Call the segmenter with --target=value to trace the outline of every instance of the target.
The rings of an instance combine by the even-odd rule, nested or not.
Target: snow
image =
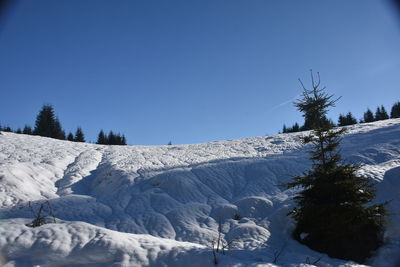
[[[295,133],[189,145],[147,146],[109,146],[70,142],[35,136],[9,133],[0,134],[0,265],[9,266],[213,266],[211,244],[217,240],[219,224],[222,231],[221,237],[232,246],[224,253],[217,253],[219,266],[314,266],[361,266],[354,263],[330,258],[326,255],[313,251],[291,239],[290,235],[295,223],[287,214],[293,207],[292,196],[297,193],[295,189],[288,190],[280,185],[310,167],[307,151],[309,147],[302,146],[299,137],[307,133]],[[385,245],[368,261],[368,266],[400,266],[400,144],[400,118],[350,126],[342,141],[341,151],[346,161],[363,164],[360,173],[372,179],[377,185],[377,202],[390,201],[388,206],[391,213],[385,231]],[[32,221],[33,215],[28,205],[30,201],[35,211],[46,199],[50,204],[57,221],[35,228],[24,226]]]

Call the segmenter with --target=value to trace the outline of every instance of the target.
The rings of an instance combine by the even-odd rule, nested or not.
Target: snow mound
[[[294,222],[286,215],[293,207],[292,197],[297,190],[288,190],[281,185],[310,167],[306,147],[301,144],[299,137],[307,133],[285,134],[190,145],[156,146],[108,146],[62,141],[40,137],[9,133],[1,133],[0,138],[0,214],[3,219],[0,225],[0,249],[4,264],[8,261],[9,266],[83,266],[196,266],[213,266],[211,243],[221,238],[232,246],[225,254],[217,253],[221,266],[297,266],[318,261],[318,266],[358,266],[353,263],[336,260],[310,250],[289,238]],[[400,118],[378,122],[349,126],[341,147],[346,162],[363,163],[360,173],[377,183],[377,202],[388,201],[391,214],[386,229],[386,243],[369,262],[373,266],[396,266],[400,261],[400,230],[398,223],[400,216]],[[45,200],[50,203],[52,213],[58,219],[57,223],[47,224],[37,228],[25,227],[34,218],[28,202],[36,211]]]
[[[32,266],[36,265],[51,266],[72,266],[76,265],[117,266],[160,266],[157,261],[161,261],[166,266],[178,261],[189,263],[190,259],[188,253],[190,249],[202,248],[202,246],[190,243],[180,242],[169,239],[162,239],[153,237],[149,235],[136,235],[117,232],[97,227],[81,222],[61,222],[53,224],[48,224],[35,228],[24,227],[20,220],[13,220],[7,224],[7,229],[3,228],[0,229],[0,243],[7,258],[15,259],[8,263],[9,266]],[[7,235],[7,239],[3,238]]]

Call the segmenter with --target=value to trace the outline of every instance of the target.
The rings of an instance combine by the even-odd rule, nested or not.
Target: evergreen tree
[[[300,131],[300,127],[298,123],[297,122],[292,126],[291,131],[292,132],[299,132]]]
[[[392,107],[391,110],[390,118],[400,118],[400,102],[395,103]]]
[[[79,127],[78,127],[75,134],[74,141],[77,142],[85,142],[84,134],[81,128]]]
[[[118,133],[119,134],[115,134],[115,140],[116,138],[115,145],[121,145],[122,141],[122,136]]]
[[[9,126],[7,126],[3,128],[3,131],[6,132],[13,132],[11,127]]]
[[[334,101],[330,99],[334,96],[327,96],[322,90],[318,88],[320,84],[319,73],[318,76],[318,81],[314,81],[314,77],[311,71],[311,77],[313,88],[311,91],[306,89],[304,85],[300,79],[299,80],[303,88],[302,99],[297,100],[294,104],[298,110],[302,112],[303,117],[305,118],[305,122],[302,130],[309,130],[314,129],[325,126],[327,127],[332,126],[333,123],[327,119],[326,115],[328,110],[327,109],[329,106],[334,105]],[[319,97],[326,97],[327,101],[326,102],[316,99]]]
[[[284,125],[283,132],[283,133],[287,133],[300,132],[298,131],[302,130],[304,129],[301,129],[298,123],[297,122],[291,127],[286,127],[286,125]]]
[[[313,126],[315,122],[315,118],[311,113],[309,114],[304,114],[305,120],[304,124],[301,128],[301,131],[312,130],[314,126]],[[325,116],[318,122],[322,125],[333,125],[335,124],[331,121]]]
[[[64,130],[62,129],[61,124],[58,118],[56,117],[54,124],[53,134],[52,137],[58,139],[62,140],[66,140],[66,135]]]
[[[341,114],[339,116],[338,122],[338,126],[345,126],[350,125],[357,124],[357,119],[353,116],[351,112],[348,112],[345,116]]]
[[[30,126],[26,125],[25,125],[23,130],[22,133],[25,134],[31,135],[32,133],[32,128]]]
[[[300,132],[300,127],[298,123],[296,122],[295,122],[290,130],[291,133]]]
[[[301,190],[295,198],[298,206],[290,213],[297,223],[293,234],[294,238],[313,249],[333,257],[363,262],[370,256],[372,251],[378,248],[382,243],[382,230],[386,213],[384,204],[370,205],[375,195],[373,186],[368,179],[357,174],[358,166],[347,164],[341,164],[341,155],[337,152],[340,138],[346,129],[344,128],[334,130],[331,125],[326,125],[318,120],[323,120],[328,108],[333,107],[338,99],[332,101],[333,95],[325,94],[324,89],[319,89],[319,74],[317,84],[312,78],[312,89],[308,90],[303,87],[303,98],[294,103],[298,110],[304,113],[312,111],[319,115],[313,119],[313,130],[309,135],[302,138],[304,144],[312,143],[313,148],[310,152],[312,163],[312,169],[304,173],[304,175],[295,177],[293,182],[287,184],[288,187],[296,187],[300,186]]]
[[[51,105],[44,105],[38,115],[36,119],[35,125],[34,134],[37,135],[48,137],[53,137],[53,133],[55,125],[55,116],[53,108]]]
[[[376,121],[380,120],[384,120],[389,119],[389,117],[383,105],[380,106],[382,107],[377,107],[377,109],[375,115],[375,119]]]
[[[346,122],[346,117],[344,115],[340,114],[339,115],[338,122],[338,126],[343,126],[347,125]]]
[[[376,121],[381,120],[381,112],[382,114],[380,107],[378,106],[375,113],[375,119]]]
[[[116,145],[126,145],[126,138],[125,136],[118,133],[117,134],[112,131],[110,131],[108,135],[105,135],[103,131],[104,130],[101,130],[98,136],[97,144]]]
[[[120,145],[127,145],[126,141],[126,137],[123,135],[122,134],[121,143]]]
[[[112,132],[114,131],[110,131],[107,136],[107,138],[108,142],[106,142],[110,145],[116,145],[117,143],[117,139],[114,133]]]
[[[22,132],[21,128],[17,128],[17,131],[16,129],[15,133],[20,134],[22,134]]]
[[[53,107],[50,105],[44,105],[37,116],[35,124],[35,128],[32,134],[48,137],[65,140],[65,133],[62,129],[61,125],[58,119],[55,115]]]
[[[67,136],[67,140],[70,141],[74,141],[74,136],[70,131]]]
[[[381,106],[382,116],[383,120],[389,119],[389,116],[385,109],[383,105]]]
[[[282,133],[287,133],[287,131],[288,133],[287,128],[285,124],[283,126]]]
[[[366,123],[375,121],[375,119],[374,115],[370,109],[368,108],[366,112],[364,113],[363,118],[363,122],[365,122]]]
[[[104,130],[101,130],[98,135],[98,138],[96,144],[108,144],[108,141],[106,136],[104,132],[102,131]]]
[[[346,116],[347,125],[352,125],[357,124],[357,119],[353,116],[351,112],[348,112]]]

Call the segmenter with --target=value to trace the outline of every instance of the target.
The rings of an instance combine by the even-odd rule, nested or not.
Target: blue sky
[[[301,115],[290,102],[301,93],[298,77],[309,85],[309,68],[320,72],[323,85],[327,86],[327,92],[343,97],[328,116],[336,120],[339,113],[351,112],[359,118],[368,106],[373,110],[382,103],[388,110],[400,97],[400,21],[387,1],[364,0],[296,1],[234,1],[207,1],[143,1],[61,1],[42,0],[38,1],[19,1],[11,7],[0,29],[0,86],[1,90],[0,123],[14,128],[21,127],[26,123],[32,125],[41,106],[48,103],[53,105],[66,131],[73,131],[81,125],[88,140],[95,141],[100,129],[125,133],[129,144],[148,145],[194,143],[275,134],[286,124],[303,121]]]

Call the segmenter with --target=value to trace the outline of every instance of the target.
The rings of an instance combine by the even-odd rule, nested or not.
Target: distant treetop
[[[33,132],[33,134],[42,136],[46,137],[50,137],[58,139],[65,140],[65,133],[62,128],[59,120],[55,115],[53,107],[50,105],[44,105],[37,116],[35,124],[35,128]]]

